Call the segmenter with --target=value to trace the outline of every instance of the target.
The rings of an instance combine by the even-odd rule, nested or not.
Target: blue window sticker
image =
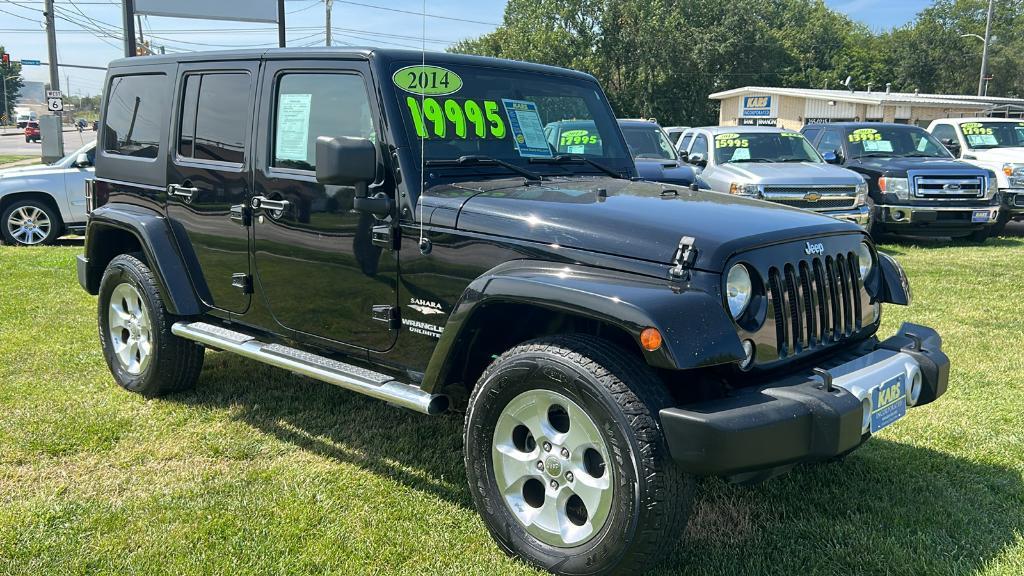
[[[532,157],[551,158],[553,154],[546,140],[543,127],[536,103],[523,100],[501,99],[509,120],[510,127],[518,153],[522,157]]]

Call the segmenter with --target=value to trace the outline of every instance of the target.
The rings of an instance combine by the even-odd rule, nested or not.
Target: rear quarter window
[[[102,140],[103,151],[107,154],[147,159],[155,159],[159,154],[170,91],[167,76],[162,74],[116,76],[110,79],[106,108],[104,115],[104,128]]]

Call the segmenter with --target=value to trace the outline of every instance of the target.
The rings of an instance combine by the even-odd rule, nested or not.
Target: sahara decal
[[[411,298],[408,307],[424,315],[445,314],[443,308],[439,303],[431,301],[418,299],[419,298]]]

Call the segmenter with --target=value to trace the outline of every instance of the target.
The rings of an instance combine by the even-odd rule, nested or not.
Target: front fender
[[[205,310],[192,285],[185,262],[177,249],[174,237],[167,220],[161,215],[145,208],[125,204],[111,203],[96,209],[90,214],[86,234],[84,282],[87,290],[93,294],[98,293],[99,283],[106,265],[117,254],[128,252],[123,246],[114,246],[104,240],[105,232],[113,229],[129,233],[136,239],[156,280],[169,312],[184,316],[200,314]]]
[[[443,384],[451,367],[449,363],[454,351],[468,344],[466,335],[471,332],[474,314],[488,303],[514,303],[538,307],[591,319],[619,328],[629,334],[649,365],[659,368],[681,370],[740,361],[745,356],[734,327],[717,298],[703,291],[674,285],[666,280],[578,265],[560,265],[549,262],[520,260],[499,265],[472,282],[455,305],[429,363],[424,380],[425,390]],[[663,346],[654,352],[644,351],[640,344],[640,332],[647,327],[657,328],[663,336]]]

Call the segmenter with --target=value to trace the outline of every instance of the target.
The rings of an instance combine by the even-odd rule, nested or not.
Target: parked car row
[[[873,122],[808,125],[797,131],[769,127],[733,126],[690,128],[681,131],[675,144],[680,164],[693,167],[696,187],[778,203],[814,211],[861,224],[875,237],[894,235],[964,237],[979,242],[1001,232],[1008,221],[1024,219],[1024,122],[1009,119],[967,118],[935,121],[928,131],[916,126]],[[658,181],[658,173],[641,169],[651,151],[641,153],[642,141],[630,146],[642,177]],[[627,142],[631,140],[627,127],[632,121],[621,121]],[[666,143],[672,141],[665,131],[660,131]],[[681,174],[679,165],[672,169]]]

